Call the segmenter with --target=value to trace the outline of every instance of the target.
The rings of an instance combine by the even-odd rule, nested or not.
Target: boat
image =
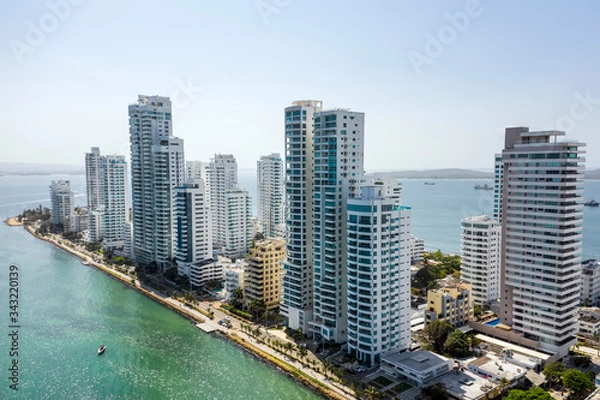
[[[425,185],[435,185],[435,182],[424,182]]]
[[[475,190],[493,190],[493,187],[486,184],[482,185],[478,184],[477,183],[474,187]]]
[[[103,354],[106,349],[106,346],[105,345],[101,345],[98,349],[97,351],[99,356],[100,355]]]
[[[596,201],[593,199],[590,200],[584,203],[584,206],[594,207],[598,207],[600,204],[600,203]]]

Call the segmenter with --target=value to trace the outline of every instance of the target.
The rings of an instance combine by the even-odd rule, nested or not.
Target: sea
[[[33,237],[20,227],[9,227],[2,223],[0,227],[0,367],[0,399],[319,399],[318,395],[224,339],[201,332],[188,320],[91,267],[84,265],[75,257]],[[465,217],[492,212],[492,191],[474,190],[474,184],[493,184],[490,180],[426,180],[435,185],[425,185],[425,180],[402,180],[402,202],[412,208],[412,233],[424,240],[426,249],[460,254],[460,220]],[[70,179],[77,206],[85,204],[85,177],[81,175],[33,175],[29,176],[0,176],[0,215],[3,219],[39,205],[49,206],[49,184],[54,179]],[[600,243],[600,208],[584,207],[583,258],[594,258]],[[256,199],[256,173],[251,170],[240,170],[240,185]],[[584,197],[600,199],[600,181],[587,181]],[[18,287],[18,304],[9,302],[9,283]],[[15,366],[17,364],[18,391],[11,389]],[[102,343],[108,346],[103,356],[97,356],[97,349]],[[12,264],[18,268],[16,281],[9,270]],[[11,312],[17,312],[16,320],[10,321]]]

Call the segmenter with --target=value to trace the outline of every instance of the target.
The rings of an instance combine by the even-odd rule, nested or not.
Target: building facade
[[[74,196],[71,190],[71,184],[69,180],[52,180],[50,187],[50,197],[52,206],[51,213],[51,224],[60,225],[66,230],[67,225],[67,217],[74,213]]]
[[[284,222],[283,207],[283,166],[281,156],[277,153],[261,157],[257,164],[258,202],[258,220],[259,224],[262,228],[263,235],[267,238],[281,237],[281,227]]]
[[[280,311],[286,318],[286,325],[293,329],[301,329],[306,335],[309,330],[309,323],[313,316],[313,211],[312,207],[313,189],[313,115],[322,110],[322,102],[313,100],[295,102],[284,110],[285,142],[285,223],[286,255],[283,265],[284,273],[282,284],[283,288]]]
[[[101,156],[99,147],[92,147],[91,152],[85,154],[86,186],[87,204],[88,210],[101,210],[104,203],[104,195],[103,190],[104,186],[103,167],[103,157]]]
[[[359,197],[348,199],[347,210],[347,249],[348,353],[360,360],[372,364],[380,363],[382,355],[392,351],[396,352],[408,349],[410,342],[410,250],[411,246],[410,227],[410,208],[400,206],[400,196],[386,196],[386,187],[380,182],[372,186],[363,186]],[[337,307],[322,301],[323,311],[335,312]]]
[[[587,306],[600,307],[600,263],[594,259],[582,261],[581,294],[581,303]]]
[[[524,338],[538,342],[541,350],[565,355],[570,345],[574,344],[573,335],[576,330],[577,308],[580,300],[581,264],[581,243],[583,220],[583,203],[584,173],[583,144],[575,141],[558,141],[566,133],[559,131],[530,132],[526,127],[506,128],[505,147],[502,153],[503,173],[502,214],[501,293],[501,322],[512,327],[513,331],[521,334]]]
[[[364,172],[364,113],[350,111],[346,109],[333,109],[314,113],[313,150],[313,265],[313,318],[310,324],[314,339],[342,343],[347,341],[347,279],[346,274],[347,252],[346,240],[347,214],[346,204],[349,197],[357,193],[357,185]]]
[[[253,301],[263,301],[268,311],[279,308],[281,293],[281,262],[285,255],[285,241],[282,239],[267,239],[255,243],[254,247],[249,250],[246,260],[247,265],[245,269],[244,280],[244,292],[246,301],[248,304]]]
[[[174,254],[174,204],[175,188],[184,182],[185,170],[183,140],[173,136],[171,101],[168,97],[138,95],[138,102],[129,106],[129,122],[131,158],[132,208],[133,240],[132,246],[136,262],[143,264],[156,263],[159,270],[163,270],[171,265]]]
[[[128,181],[127,164],[123,155],[108,155],[103,157],[102,163],[103,165],[103,182],[102,189],[103,201],[102,208],[103,212],[102,229],[102,233],[103,247],[109,249],[122,248],[124,244],[124,238],[123,233],[127,215],[127,187]]]
[[[466,218],[461,221],[461,278],[472,286],[471,291],[474,303],[482,306],[499,298],[500,272],[500,261],[501,227],[498,222],[486,215],[480,215]]]
[[[427,295],[427,308],[425,314],[425,323],[428,324],[434,321],[439,320],[447,322],[456,328],[467,325],[474,316],[473,299],[471,295],[471,285],[467,283],[460,283],[453,287],[447,287],[438,289],[428,290]]]

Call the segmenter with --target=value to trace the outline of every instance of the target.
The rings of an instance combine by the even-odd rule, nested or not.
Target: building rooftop
[[[436,354],[429,351],[419,351],[415,352],[394,353],[385,355],[381,358],[390,364],[400,365],[405,368],[418,372],[423,372],[440,365],[446,364],[449,359],[445,357]]]

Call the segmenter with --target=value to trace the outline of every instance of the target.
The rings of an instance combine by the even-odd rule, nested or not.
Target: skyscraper
[[[348,352],[360,360],[374,365],[380,362],[382,354],[392,351],[400,351],[408,349],[410,338],[410,263],[411,259],[410,208],[400,205],[400,186],[398,182],[375,181],[372,185],[363,186],[359,197],[348,199],[347,259],[348,337]],[[334,307],[324,304],[323,309],[327,311],[335,311]],[[386,189],[398,189],[392,194]]]
[[[51,215],[51,223],[57,225],[62,225],[64,229],[66,226],[66,217],[74,213],[74,198],[73,193],[71,190],[71,185],[69,180],[55,180],[51,182],[50,191],[50,197],[52,206]]]
[[[270,155],[261,157],[257,164],[258,200],[258,220],[263,229],[263,233],[266,238],[282,237],[283,215],[283,183],[282,160],[279,154],[272,154]]]
[[[346,206],[348,198],[354,197],[357,192],[357,185],[364,172],[364,113],[350,111],[346,109],[333,109],[314,113],[313,164],[313,264],[313,318],[310,323],[314,338],[337,342],[345,342],[347,338],[347,287],[346,272],[347,250],[346,242],[347,214]]]
[[[312,207],[313,185],[313,167],[312,163],[313,147],[313,115],[322,109],[322,101],[307,100],[295,102],[284,110],[285,138],[285,195],[286,257],[283,263],[284,274],[282,282],[283,292],[280,311],[286,318],[286,325],[293,329],[300,329],[307,335],[309,329],[308,322],[312,320],[313,292],[313,259],[312,246],[313,212]]]
[[[185,170],[183,140],[172,136],[172,123],[171,102],[168,97],[139,95],[137,103],[129,106],[129,122],[131,153],[132,207],[133,239],[132,247],[137,262],[144,264],[156,263],[160,271],[170,265],[174,254],[174,204],[175,188],[184,182]]]
[[[88,210],[101,210],[104,201],[103,186],[104,183],[103,178],[103,157],[101,156],[99,147],[92,147],[90,153],[86,153],[85,158],[86,180],[86,189]]]
[[[471,293],[474,303],[482,306],[499,298],[500,272],[500,261],[501,227],[497,221],[485,215],[479,215],[462,219],[461,224],[462,231],[461,238],[461,264],[461,278],[471,285]]]
[[[108,249],[115,248],[121,248],[124,244],[124,230],[127,214],[127,186],[128,182],[127,175],[127,164],[123,155],[109,155],[102,157],[103,181],[102,189],[103,199],[102,233],[103,237],[103,247]]]
[[[525,339],[538,343],[540,349],[565,355],[570,345],[574,343],[573,334],[576,329],[577,309],[580,293],[581,247],[583,216],[583,176],[584,162],[582,144],[575,141],[557,141],[566,133],[559,131],[530,132],[526,127],[506,128],[505,147],[502,153],[503,168],[501,274],[501,322],[510,326]]]

